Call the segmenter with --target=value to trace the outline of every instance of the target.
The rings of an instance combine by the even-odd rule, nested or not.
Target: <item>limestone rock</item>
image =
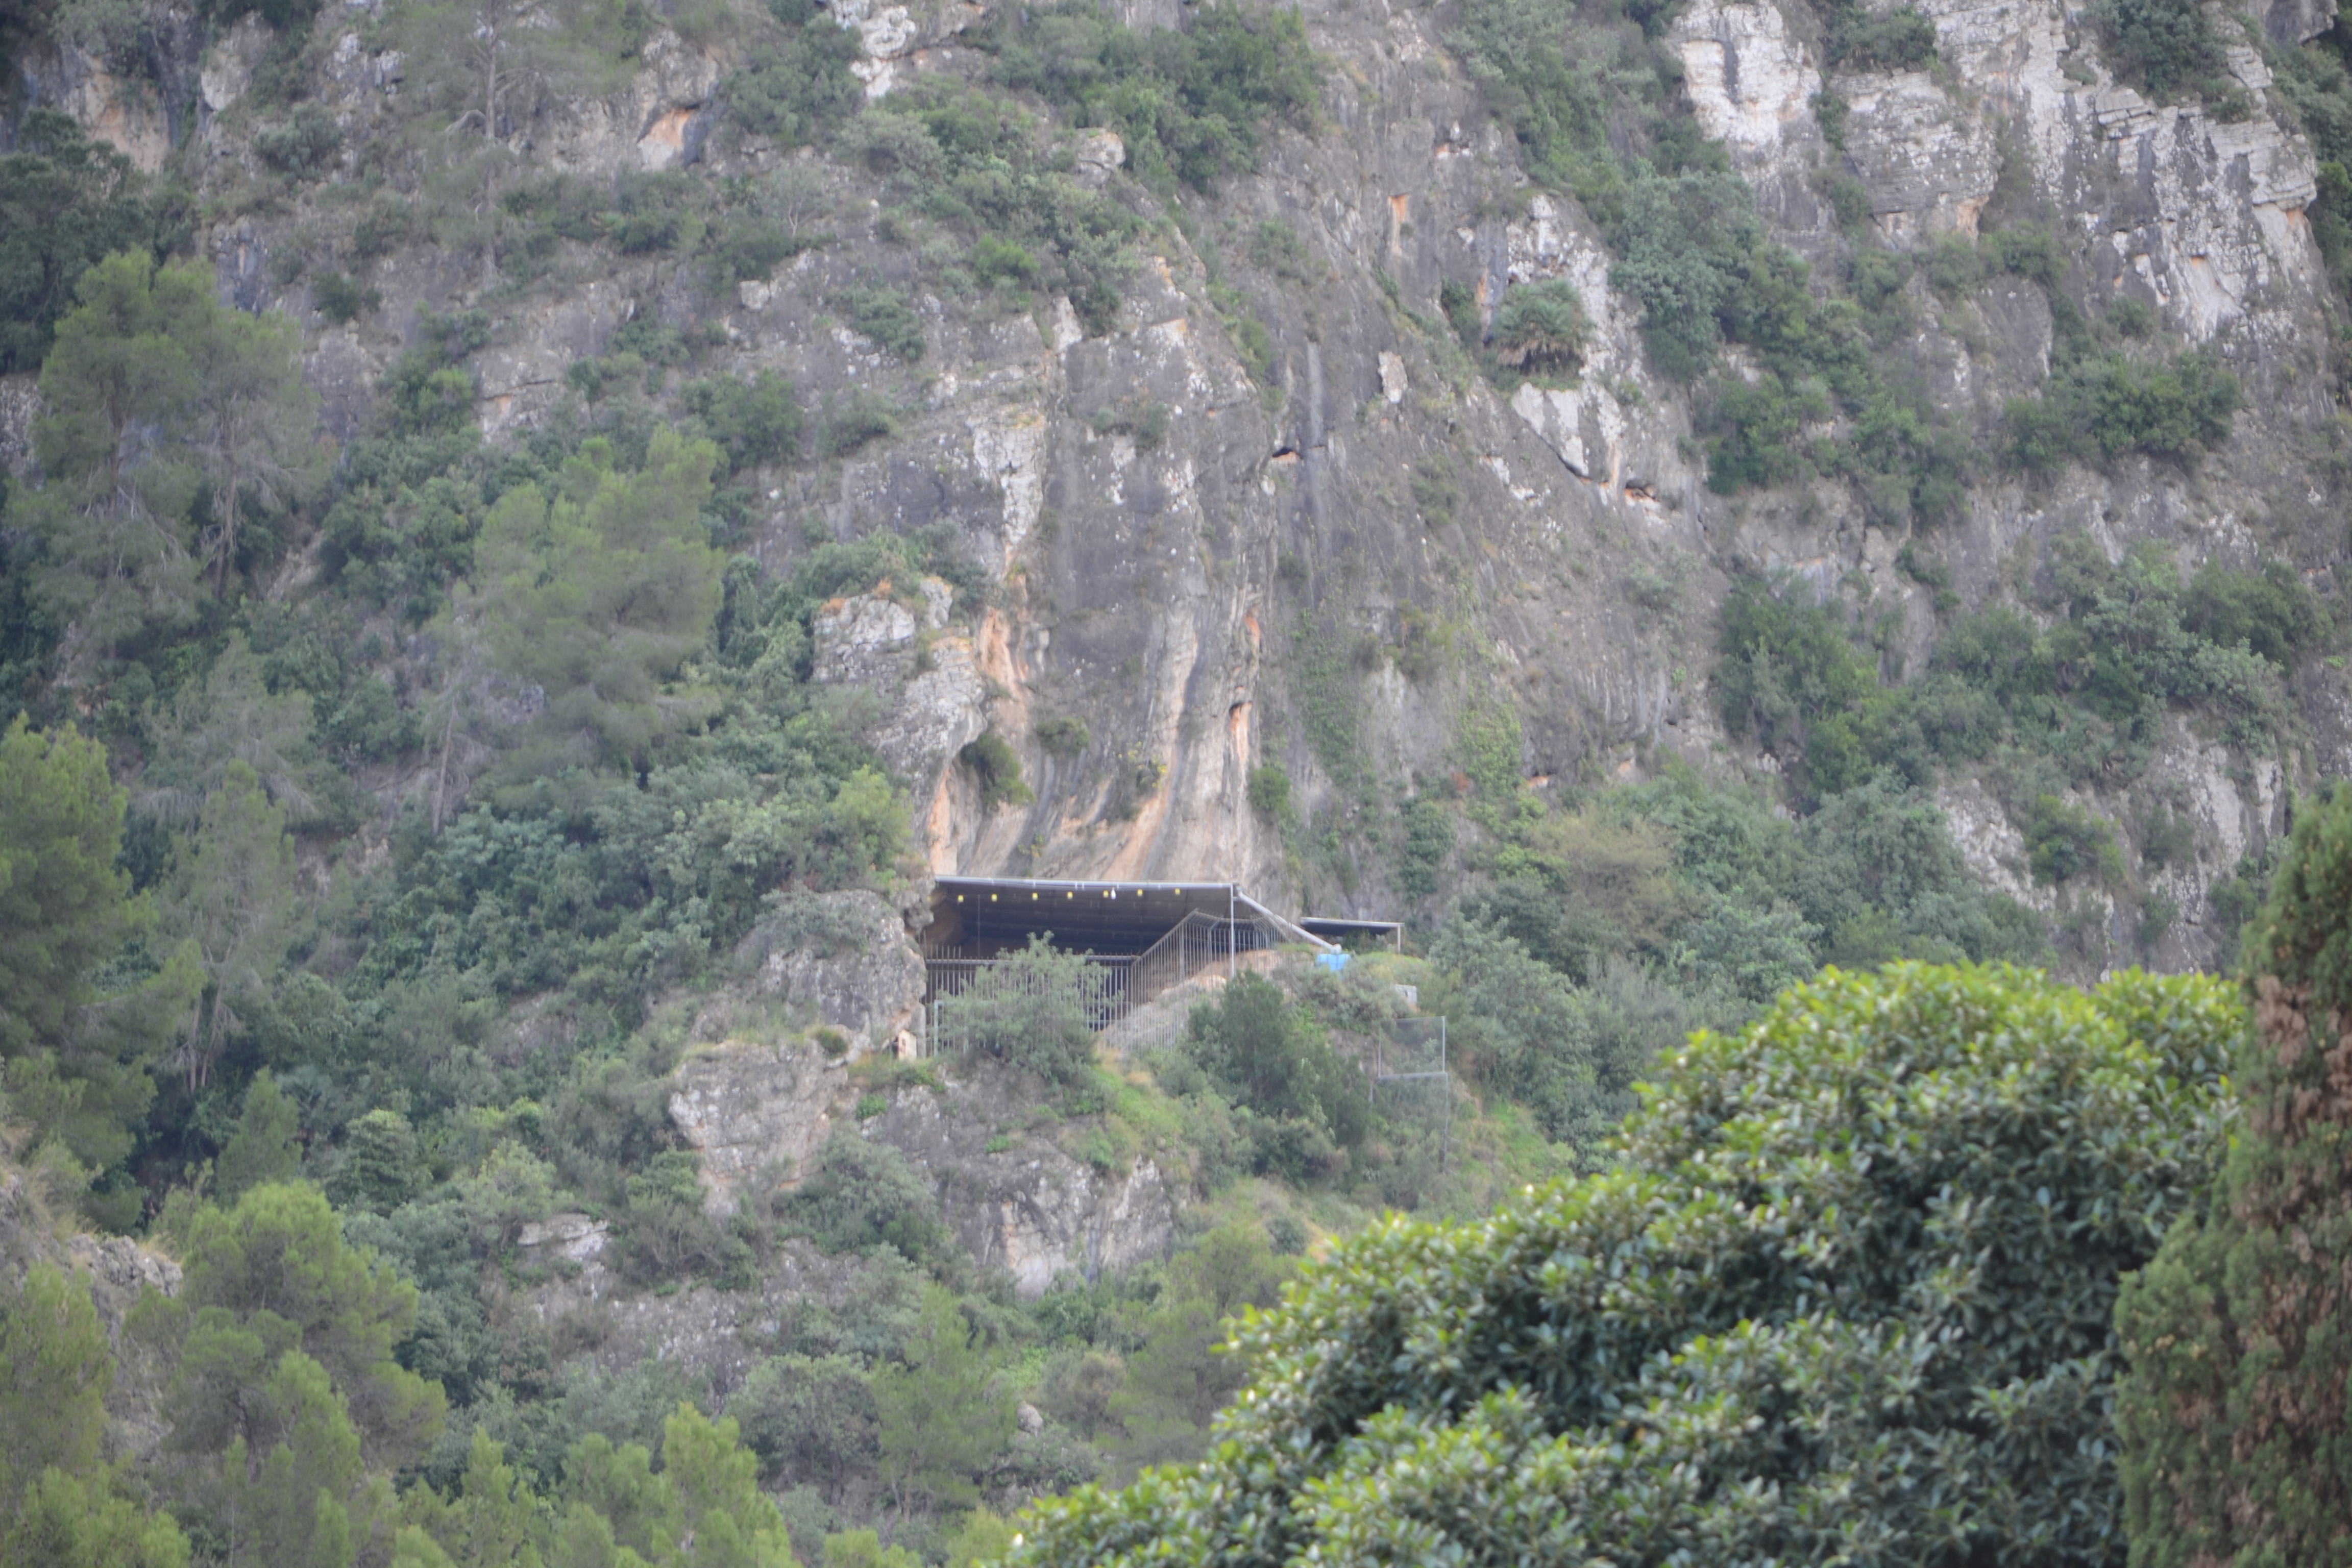
[[[814,895],[794,900],[753,929],[738,948],[738,959],[757,964],[756,992],[782,998],[789,1007],[811,1009],[820,1023],[849,1033],[869,1047],[887,1042],[912,1019],[925,989],[925,970],[897,911],[877,894],[861,889]]]
[[[772,1046],[735,1040],[691,1055],[674,1071],[668,1106],[671,1122],[701,1156],[706,1207],[715,1215],[728,1215],[756,1193],[796,1184],[832,1129],[829,1109],[841,1076],[812,1042]]]
[[[883,1116],[864,1124],[865,1135],[896,1146],[936,1182],[948,1224],[978,1266],[1008,1271],[1022,1297],[1034,1299],[1065,1272],[1079,1272],[1088,1279],[1163,1256],[1173,1241],[1176,1203],[1164,1173],[1148,1156],[1121,1170],[1098,1170],[1035,1135],[1015,1139],[1009,1147],[988,1152],[999,1125],[1025,1119],[1037,1086],[1024,1075],[986,1068],[956,1078],[941,1094],[915,1089],[896,1092]]]

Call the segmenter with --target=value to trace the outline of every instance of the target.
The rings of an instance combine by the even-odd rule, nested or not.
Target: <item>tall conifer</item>
[[[2177,1225],[2148,1268],[2126,1280],[2116,1309],[2119,1333],[2133,1366],[2117,1405],[2133,1568],[2202,1568],[2234,1562],[2292,1568],[2352,1562],[2352,1425],[2347,1422],[2352,1375],[2352,788],[2340,788],[2302,816],[2245,956],[2254,1012],[2236,1064],[2242,1118],[2206,1215]]]

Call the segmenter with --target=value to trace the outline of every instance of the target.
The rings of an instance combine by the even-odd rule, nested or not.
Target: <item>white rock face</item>
[[[1124,164],[1126,157],[1123,141],[1117,132],[1107,129],[1094,129],[1082,132],[1073,144],[1075,162],[1074,177],[1083,185],[1098,189],[1108,181],[1111,174]]]
[[[863,890],[847,890],[806,897],[778,916],[764,919],[737,947],[738,961],[757,962],[759,977],[753,990],[760,995],[782,998],[789,1007],[812,1014],[816,1022],[853,1036],[852,1056],[889,1043],[913,1018],[926,987],[922,963],[896,910],[877,894]]]
[[[719,1215],[730,1215],[754,1192],[796,1184],[832,1129],[830,1107],[841,1079],[812,1043],[773,1046],[734,1040],[688,1057],[674,1072],[668,1107],[671,1121],[701,1155],[706,1210]]]
[[[976,469],[1002,489],[1003,496],[1000,572],[1012,561],[1035,525],[1043,508],[1046,422],[1034,406],[1022,407],[993,418],[971,420],[971,459]]]
[[[1978,216],[1993,190],[1998,173],[1999,150],[1994,127],[1987,118],[1959,110],[1927,72],[1911,71],[1875,73],[1841,81],[1839,89],[1850,106],[1845,137],[1848,152],[1870,196],[1872,213],[1882,239],[1893,248],[1906,249],[1945,231],[1976,234]]]
[[[975,1145],[991,1118],[1012,1109],[1001,1098],[1014,1084],[1002,1080],[952,1084],[945,1100],[927,1091],[902,1091],[868,1135],[887,1142],[943,1184],[945,1216],[960,1240],[982,1268],[1003,1268],[1013,1277],[1017,1293],[1030,1300],[1041,1295],[1065,1272],[1118,1272],[1164,1255],[1172,1240],[1175,1208],[1165,1178],[1154,1162],[1144,1158],[1124,1172],[1103,1172],[1036,1138],[1024,1140],[992,1156]]]
[[[1776,151],[1793,129],[1811,126],[1811,100],[1821,89],[1821,78],[1801,41],[1790,35],[1781,12],[1775,5],[1700,0],[1680,16],[1676,28],[1693,110],[1708,137],[1725,142],[1736,154]]]
[[[1524,383],[1512,398],[1511,408],[1556,451],[1575,476],[1615,489],[1622,485],[1623,469],[1623,439],[1628,426],[1624,413],[1614,395],[1604,387],[1588,381],[1572,389],[1546,389]]]
[[[609,1226],[582,1212],[564,1212],[551,1215],[546,1221],[525,1224],[518,1235],[518,1246],[534,1263],[559,1259],[584,1266],[603,1257],[609,1241]]]
[[[257,14],[248,12],[236,22],[206,53],[199,71],[198,87],[200,99],[205,108],[215,115],[239,100],[249,88],[254,70],[271,42],[268,31]]]
[[[816,650],[814,669],[819,680],[864,683],[894,672],[898,655],[910,652],[917,627],[913,611],[891,599],[864,595],[828,602],[818,610],[813,623]]]

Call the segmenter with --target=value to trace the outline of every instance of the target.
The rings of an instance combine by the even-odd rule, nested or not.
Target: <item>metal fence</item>
[[[1446,1019],[1442,1016],[1396,1018],[1373,1037],[1372,1050],[1365,1062],[1370,1100],[1376,1104],[1386,1089],[1392,1102],[1413,1102],[1441,1121],[1440,1169],[1445,1169],[1450,1160],[1450,1134],[1454,1097],[1447,1053]]]
[[[1234,973],[1238,954],[1272,950],[1300,939],[1296,928],[1243,898],[1240,915],[1228,920],[1192,910],[1142,953],[1130,955],[1083,954],[1087,968],[1072,999],[1084,1010],[1097,1033],[1126,1019],[1137,1006],[1207,972]],[[1003,959],[963,958],[951,949],[926,960],[928,1001],[923,1054],[968,1050],[983,1021],[1024,999],[1049,1000],[1053,987],[1073,985],[1067,971],[1052,972]]]
[[[935,959],[927,961],[929,1000],[924,1010],[927,1027],[921,1046],[923,1055],[970,1050],[979,1034],[998,1025],[1008,1014],[1018,1017],[1021,1003],[1035,1003],[1040,1015],[1058,1005],[1074,1005],[1083,1011],[1090,1029],[1098,1032],[1127,1017],[1134,1004],[1129,983],[1136,960],[1126,955],[1087,955],[1075,974],[1066,967],[1046,970],[1003,960]]]

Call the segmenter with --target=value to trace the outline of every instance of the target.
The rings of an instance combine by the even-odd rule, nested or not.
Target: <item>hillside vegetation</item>
[[[979,1563],[2335,1563],[2342,1411],[2299,1403],[2293,1379],[2336,1376],[2339,1006],[2346,795],[2342,298],[2352,267],[2352,90],[2342,29],[2295,39],[2173,0],[2017,9],[2034,81],[1984,87],[1958,34],[1910,5],[1494,0],[1373,15],[1345,4],[821,7],[803,0],[29,0],[0,31],[0,1562],[111,1568],[894,1568]],[[1402,918],[1393,951],[1252,955],[1097,1036],[1101,976],[1047,942],[1011,958],[1013,1000],[948,1007],[959,1050],[926,1055],[919,947],[937,875],[1235,880],[1282,910]],[[1966,221],[1901,173],[1932,100]],[[1446,1075],[1381,1082],[1383,1056],[1443,1018]],[[2109,142],[2167,174],[2135,208]],[[1738,84],[1802,96],[1734,116]]]

